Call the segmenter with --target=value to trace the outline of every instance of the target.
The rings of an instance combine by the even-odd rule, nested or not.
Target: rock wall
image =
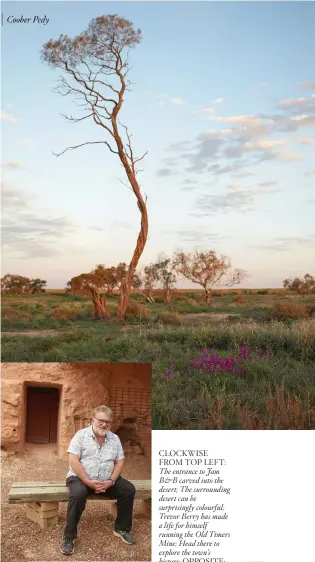
[[[101,404],[110,405],[114,411],[115,421],[112,430],[117,431],[125,418],[136,417],[140,438],[145,454],[149,455],[151,451],[151,370],[149,364],[125,363],[73,363],[7,363],[2,365],[2,446],[9,450],[22,451],[25,445],[26,413],[26,406],[27,388],[30,386],[59,387],[60,396],[58,420],[58,456],[65,457],[69,442],[76,430],[75,420],[90,420],[92,409]]]

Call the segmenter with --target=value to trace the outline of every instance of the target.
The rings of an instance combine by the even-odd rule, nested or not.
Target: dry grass
[[[308,308],[305,304],[292,301],[282,303],[275,303],[272,308],[272,316],[278,320],[295,319],[306,318],[309,316],[309,312]]]
[[[56,319],[71,319],[73,320],[77,318],[77,312],[76,307],[71,305],[65,304],[60,304],[52,309],[52,317]]]
[[[163,323],[173,325],[180,325],[181,323],[181,319],[180,315],[175,312],[172,312],[168,313],[163,313],[158,316],[158,321],[163,324]]]
[[[140,318],[145,319],[149,317],[149,312],[147,307],[141,303],[130,301],[126,311],[126,318]]]
[[[260,409],[250,407],[248,403],[245,403],[240,400],[235,404],[235,410],[236,416],[239,422],[239,429],[246,430],[287,430],[291,429],[300,430],[309,430],[314,428],[315,424],[315,408],[310,406],[310,399],[309,392],[303,400],[299,397],[284,390],[284,388],[277,385],[274,390],[270,394],[264,405],[260,405]],[[209,412],[204,426],[209,429],[224,429],[224,410],[225,400],[221,398],[216,400]],[[266,415],[262,415],[262,406]]]
[[[9,505],[7,497],[11,484],[18,481],[64,480],[67,469],[67,463],[55,456],[39,458],[31,454],[27,453],[22,456],[14,455],[2,460],[2,562],[59,561],[66,559],[60,552],[60,544],[66,519],[66,503],[59,503],[59,520],[57,526],[43,530],[35,523],[25,518],[25,505]],[[81,561],[106,561],[151,560],[151,520],[142,515],[137,501],[135,501],[133,530],[136,543],[133,547],[126,545],[112,534],[113,522],[106,517],[107,510],[105,502],[88,502],[79,526],[79,539],[76,543],[75,553],[71,558],[72,562]],[[127,457],[123,476],[128,479],[150,479],[150,459],[142,456]]]
[[[13,323],[14,322],[22,321],[27,322],[32,320],[32,316],[29,312],[25,311],[16,310],[12,307],[10,306],[6,306],[2,308],[1,312],[1,316],[2,320],[6,320]]]

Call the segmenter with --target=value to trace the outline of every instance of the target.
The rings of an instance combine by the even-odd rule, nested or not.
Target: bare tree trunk
[[[129,265],[126,278],[122,281],[120,291],[120,302],[118,312],[118,318],[123,320],[128,306],[132,283],[135,271],[145,246],[148,233],[148,218],[146,205],[138,187],[137,197],[138,201],[138,206],[141,213],[141,228],[137,240],[136,248],[135,248],[132,259]],[[134,177],[134,182],[138,185],[136,180]]]
[[[148,217],[146,203],[142,195],[139,184],[136,178],[136,174],[135,163],[138,159],[134,159],[130,143],[130,137],[126,129],[128,140],[128,147],[130,152],[129,163],[120,135],[118,131],[116,119],[122,103],[125,86],[124,80],[120,72],[118,72],[123,86],[119,96],[119,102],[113,110],[112,119],[113,131],[118,151],[119,157],[125,169],[131,188],[137,199],[137,204],[141,214],[141,226],[136,245],[132,258],[129,265],[126,277],[122,280],[120,288],[120,301],[117,315],[119,319],[124,319],[126,311],[128,306],[131,290],[134,274],[140,258],[142,254],[147,240],[148,232]]]
[[[166,287],[164,291],[164,302],[167,304],[169,304],[171,299],[171,293],[169,287]]]
[[[146,295],[145,293],[139,292],[140,295],[144,296],[149,303],[153,303],[155,302],[154,298],[150,295]]]
[[[211,289],[205,289],[206,300],[206,304],[210,306],[211,304]]]
[[[107,306],[105,296],[101,297],[99,291],[95,288],[90,287],[90,290],[94,306],[95,314],[100,320],[110,317],[110,313]]]
[[[164,301],[169,307],[171,302],[171,301],[174,296],[176,289],[173,289],[169,287],[166,287],[164,293]]]

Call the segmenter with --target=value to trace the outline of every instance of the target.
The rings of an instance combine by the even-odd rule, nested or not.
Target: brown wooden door
[[[34,387],[28,387],[27,392],[27,409],[26,432],[26,442],[33,443],[39,443],[43,444],[57,442],[58,409],[59,403],[59,390],[54,388]]]

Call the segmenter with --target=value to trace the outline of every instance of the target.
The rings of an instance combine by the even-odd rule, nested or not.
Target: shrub
[[[32,318],[32,314],[26,311],[22,310],[16,309],[10,306],[5,306],[7,307],[2,308],[1,313],[2,320],[7,322],[8,323],[12,323],[22,321],[27,322],[31,322]]]
[[[315,316],[315,306],[311,305],[307,305],[307,309],[308,311],[309,317],[314,318]]]
[[[242,305],[247,303],[246,302],[242,294],[237,293],[233,295],[233,302],[238,305]]]
[[[52,311],[52,317],[56,319],[69,319],[73,320],[77,318],[78,311],[74,307],[67,303],[62,303],[62,304],[55,306]]]
[[[126,313],[126,319],[131,318],[148,318],[149,314],[148,308],[144,305],[138,302],[130,301],[127,308]]]
[[[174,301],[177,302],[181,302],[186,303],[188,302],[187,295],[179,293],[175,295]]]
[[[268,290],[258,290],[256,294],[263,295],[267,295],[269,294]]]
[[[278,320],[295,319],[302,318],[306,318],[309,316],[309,312],[307,306],[303,304],[292,301],[293,302],[277,303],[273,305],[271,313],[273,317]]]
[[[176,325],[180,325],[181,323],[180,316],[176,313],[163,313],[158,316],[158,321],[162,321],[162,323]]]

